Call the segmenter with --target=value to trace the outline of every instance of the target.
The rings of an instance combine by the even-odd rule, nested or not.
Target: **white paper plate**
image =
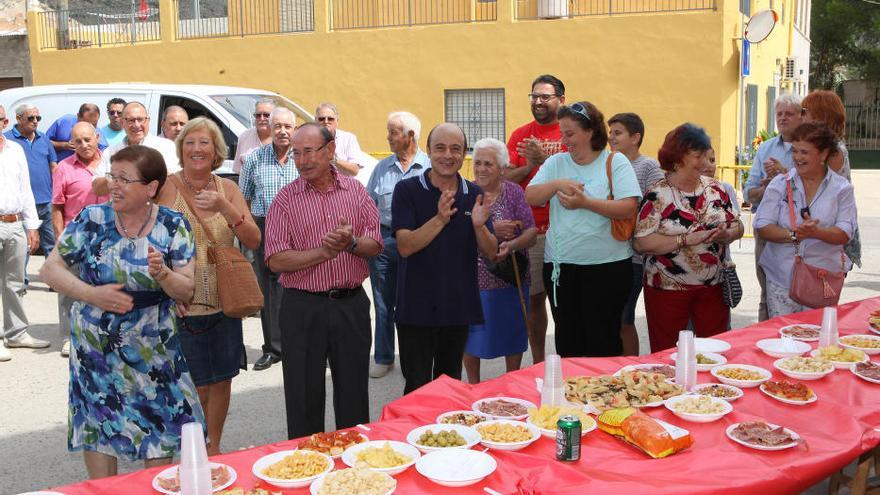
[[[452,449],[468,449],[479,443],[481,439],[480,435],[474,428],[456,424],[430,424],[424,426],[418,427],[410,431],[407,435],[406,439],[409,444],[415,447],[424,453],[426,453],[437,450]],[[442,431],[455,431],[466,441],[465,445],[450,447],[440,447],[426,446],[418,443],[420,436],[430,430],[436,434]]]
[[[483,422],[494,418],[491,416],[484,413],[471,410],[457,410],[445,412],[437,416],[434,423],[441,424],[455,424],[453,423],[444,423],[442,420],[447,417],[452,415],[459,414],[466,414],[475,415],[483,418]]]
[[[733,397],[726,398],[718,397],[729,402],[732,402],[744,396],[744,391],[737,387],[730,385],[719,383],[710,382],[712,383],[704,383],[695,385],[692,390],[695,392],[703,388],[714,386],[722,387],[726,389],[731,390],[737,393],[737,395]]]
[[[527,423],[536,427],[541,433],[544,437],[553,438],[555,439],[557,431],[556,429],[548,429],[542,428],[532,421],[532,417],[528,417]],[[582,420],[582,427],[581,436],[584,436],[588,433],[592,431],[597,429],[598,425],[596,420],[588,416],[591,420],[589,425],[585,429]]]
[[[643,364],[635,364],[627,365],[621,368],[614,373],[613,376],[619,376],[624,373],[630,371],[646,371],[652,368],[661,367],[665,367],[672,368],[673,376],[668,378],[668,380],[673,380],[675,367],[668,364],[660,363],[645,363]]]
[[[723,411],[719,413],[706,414],[690,413],[678,411],[674,408],[675,404],[684,400],[695,397],[700,397],[700,395],[691,394],[672,397],[666,401],[665,406],[668,410],[681,419],[688,421],[702,423],[707,423],[716,421],[733,411],[733,406],[727,401],[723,399],[707,396],[712,403],[717,404],[723,407]]]
[[[796,339],[774,338],[762,339],[756,342],[756,346],[767,355],[778,358],[799,356],[811,350],[811,346],[805,342]]]
[[[423,455],[416,463],[417,472],[434,482],[443,486],[456,487],[469,486],[477,483],[493,473],[497,468],[497,462],[492,456],[484,452],[475,450],[440,450]]]
[[[329,455],[313,451],[301,451],[316,454],[325,458],[327,462],[327,466],[324,471],[311,476],[294,479],[283,479],[270,477],[263,474],[263,470],[276,463],[281,461],[286,457],[300,451],[296,450],[287,450],[273,453],[262,457],[253,464],[252,470],[252,474],[256,477],[274,486],[282,488],[299,488],[307,486],[320,476],[329,472],[335,468],[335,464],[333,460]]]
[[[757,366],[741,364],[728,364],[718,366],[710,370],[711,374],[722,383],[740,388],[753,388],[770,379],[772,376],[771,372],[763,368]],[[718,373],[727,368],[740,368],[761,373],[764,375],[764,378],[756,380],[741,380],[728,378],[718,374]]]
[[[479,405],[483,403],[498,400],[503,400],[521,405],[527,409],[535,409],[538,407],[533,403],[524,399],[508,397],[488,397],[475,401],[472,405],[472,409],[477,412],[491,416],[495,419],[503,419],[522,420],[528,418],[528,412],[522,415],[508,416],[495,415],[483,412],[479,409]]]
[[[316,450],[314,450],[306,448],[301,448],[297,447],[293,450],[302,450],[312,452],[314,452],[323,453]],[[362,443],[370,440],[368,436],[362,433],[359,433],[359,435],[363,440],[364,441],[360,443]],[[334,455],[326,454],[329,455],[333,460],[341,458],[342,453]]]
[[[354,467],[357,461],[357,453],[368,448],[383,448],[387,442],[393,450],[401,454],[410,458],[410,461],[402,465],[389,468],[379,468],[369,467],[372,471],[382,472],[393,476],[404,471],[416,463],[421,456],[421,452],[415,447],[407,443],[391,440],[376,440],[355,445],[347,449],[342,456],[342,460],[348,467]]]
[[[880,384],[880,380],[876,380],[865,376],[860,374],[855,371],[855,365],[854,363],[850,369],[852,373],[863,380],[873,383]]]
[[[839,361],[827,360],[833,364],[836,369],[850,369],[852,365],[856,363],[851,361]],[[810,356],[815,357],[820,357],[820,353],[819,349],[815,349],[810,352]],[[863,360],[856,362],[865,362],[870,359],[866,353]]]
[[[310,491],[311,495],[318,495],[319,491],[327,477],[346,470],[344,469],[323,474],[310,484]],[[388,478],[393,481],[394,485],[391,489],[384,493],[384,495],[390,495],[394,493],[397,487],[397,483],[395,479],[389,475],[385,473],[377,473],[380,475]]]
[[[880,342],[880,336],[875,335],[861,334],[856,335],[852,335],[842,336],[839,339],[839,343],[842,347],[861,351],[868,355],[875,355],[880,354],[880,348],[873,348],[859,347],[846,343],[844,339],[852,337],[858,337],[864,339],[868,339],[872,341]]]
[[[780,335],[787,335],[786,330],[795,327],[814,328],[812,329],[820,330],[821,326],[817,325],[807,324],[799,324],[795,325],[789,325],[781,327],[779,331]],[[812,338],[806,338],[790,336],[795,340],[806,342],[817,342],[819,339],[818,333],[817,336]]]
[[[160,472],[153,478],[152,485],[153,489],[161,493],[169,495],[176,495],[180,493],[163,489],[159,484],[158,479],[161,478],[172,478],[177,475],[178,464],[167,468]],[[222,490],[232,485],[237,480],[237,472],[230,466],[220,463],[214,462],[210,462],[211,468],[214,468],[224,466],[228,469],[230,476],[229,480],[220,486],[214,487],[212,491],[215,492]],[[51,494],[55,492],[47,492]]]
[[[499,442],[487,440],[481,438],[481,444],[486,447],[497,450],[514,451],[520,450],[532,444],[541,437],[541,433],[538,427],[533,424],[520,421],[501,419],[503,420],[494,420],[482,423],[478,427],[488,426],[494,424],[509,424],[518,426],[522,426],[528,429],[532,436],[527,440],[516,442]]]
[[[736,422],[728,427],[725,432],[728,438],[741,445],[754,449],[764,451],[774,451],[783,450],[797,446],[798,442],[796,441],[790,443],[777,446],[764,446],[745,442],[733,436],[731,432],[741,424]],[[800,436],[795,432],[785,427],[784,430],[796,440],[800,440]],[[767,423],[771,428],[775,428],[779,426],[771,423]]]
[[[869,324],[868,325],[868,329],[872,332],[876,334],[880,335],[880,328],[875,328],[873,325]]]
[[[788,377],[800,380],[817,380],[829,375],[834,372],[835,368],[832,364],[826,371],[814,372],[807,372],[790,370],[781,366],[783,362],[790,358],[779,358],[773,364],[775,369],[776,369]]]
[[[723,354],[731,349],[731,344],[725,341],[713,338],[694,338],[695,346],[695,351],[698,353],[710,353]]]
[[[697,372],[704,372],[709,371],[713,368],[727,363],[727,359],[722,354],[712,353],[698,353],[709,359],[710,359],[716,362],[712,364],[697,364]],[[677,362],[677,352],[674,352],[669,356],[671,360]]]
[[[810,404],[816,402],[818,399],[818,397],[814,390],[811,398],[805,401],[794,400],[782,397],[772,394],[765,389],[766,382],[759,387],[761,392],[770,397],[774,399],[783,403],[800,406]]]

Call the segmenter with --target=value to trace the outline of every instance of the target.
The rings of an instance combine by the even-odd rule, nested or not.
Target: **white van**
[[[110,99],[118,97],[128,102],[138,101],[144,104],[150,117],[151,126],[150,133],[158,136],[164,109],[172,105],[183,107],[191,119],[200,116],[209,117],[219,125],[229,149],[229,156],[218,173],[231,174],[239,134],[254,126],[253,115],[255,103],[262,98],[269,97],[275,100],[277,104],[288,108],[302,121],[311,121],[314,117],[299,105],[279,94],[268,91],[248,88],[223,86],[133,83],[111,83],[105,84],[61,85],[31,86],[0,91],[0,105],[4,106],[10,119],[14,124],[14,111],[20,105],[26,103],[37,107],[42,117],[39,130],[45,132],[56,119],[66,114],[76,114],[82,103],[95,103],[102,109],[99,127],[107,125],[106,104]]]

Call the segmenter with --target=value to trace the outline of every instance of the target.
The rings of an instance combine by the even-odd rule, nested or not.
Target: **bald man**
[[[161,124],[161,132],[160,136],[173,141],[175,140],[183,128],[189,121],[189,117],[185,109],[177,105],[173,105],[166,108],[164,112]]]
[[[52,226],[57,240],[68,223],[76,217],[85,206],[106,202],[109,197],[96,195],[91,188],[93,178],[101,162],[101,153],[98,148],[98,137],[95,127],[89,122],[81,121],[72,126],[70,140],[73,147],[73,154],[60,162],[53,173],[52,214]],[[69,344],[70,326],[68,317],[73,300],[59,293],[58,301],[59,315],[59,333],[63,340],[61,355],[65,358],[69,353]]]

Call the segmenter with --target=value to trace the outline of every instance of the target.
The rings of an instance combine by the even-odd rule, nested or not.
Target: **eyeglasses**
[[[317,117],[317,119],[316,120],[320,122],[332,122],[336,120],[336,118],[327,116],[328,117]]]
[[[588,113],[588,109],[584,105],[580,103],[576,103],[567,107],[572,111],[580,115],[585,118],[589,122],[591,122],[591,119]]]
[[[270,117],[270,113],[266,112],[257,112],[253,114],[253,117],[256,119],[264,118],[265,119]]]
[[[108,115],[115,116],[117,116],[122,115],[122,111],[110,110],[109,112],[108,110]]]
[[[145,123],[148,119],[147,117],[137,117],[133,118],[125,118],[124,120],[126,124],[141,124]]]
[[[308,148],[301,150],[293,150],[292,154],[295,160],[299,160],[302,157],[312,156],[318,152],[326,147],[332,141],[328,141],[318,148],[314,149]]]
[[[529,93],[528,96],[531,101],[539,101],[543,103],[548,103],[551,99],[559,97],[561,95],[551,94],[543,94]]]
[[[33,116],[28,116],[27,119],[30,122],[40,122],[42,119],[43,118],[39,115],[31,115]]]
[[[124,176],[115,175],[111,173],[107,173],[105,176],[109,182],[118,182],[125,185],[129,185],[135,183],[147,184],[150,182],[143,179],[131,179]]]

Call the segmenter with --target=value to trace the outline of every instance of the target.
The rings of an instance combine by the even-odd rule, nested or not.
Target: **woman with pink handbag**
[[[806,123],[795,129],[792,139],[792,154],[795,167],[786,174],[778,176],[768,185],[754,220],[754,228],[758,236],[766,240],[767,245],[759,261],[767,276],[768,310],[770,317],[780,316],[813,308],[837,305],[845,276],[852,264],[844,254],[843,247],[852,236],[857,224],[857,213],[852,184],[828,167],[828,160],[838,152],[836,134],[823,124]]]

